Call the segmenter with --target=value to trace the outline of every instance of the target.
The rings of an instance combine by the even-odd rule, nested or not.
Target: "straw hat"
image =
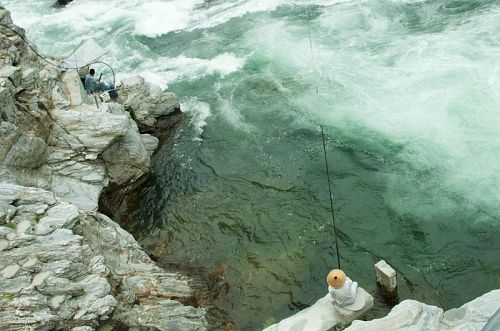
[[[332,287],[337,289],[342,287],[345,284],[346,280],[346,276],[344,272],[339,269],[335,269],[331,271],[330,272],[327,277],[327,283]]]

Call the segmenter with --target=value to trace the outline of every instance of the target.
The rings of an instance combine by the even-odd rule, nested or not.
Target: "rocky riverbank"
[[[123,82],[119,103],[103,103],[87,96],[75,71],[64,71],[41,60],[23,40],[24,31],[13,24],[9,12],[0,5],[0,23],[10,28],[0,27],[0,330],[79,330],[112,329],[206,330],[205,309],[198,307],[187,277],[179,273],[170,273],[157,266],[126,231],[106,216],[97,211],[99,198],[105,188],[111,197],[115,191],[126,192],[133,190],[149,171],[151,158],[160,141],[154,135],[166,117],[179,113],[179,104],[175,95],[146,84],[143,79],[136,77]]]

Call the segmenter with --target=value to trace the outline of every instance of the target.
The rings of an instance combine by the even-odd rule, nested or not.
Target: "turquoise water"
[[[106,59],[122,77],[137,73],[179,95],[189,122],[176,137],[158,153],[149,187],[145,188],[133,231],[140,242],[164,264],[181,264],[211,272],[223,266],[228,287],[223,289],[216,303],[241,330],[257,330],[315,302],[325,291],[325,275],[336,264],[320,128],[325,128],[342,264],[347,273],[369,291],[376,292],[372,264],[382,257],[399,271],[400,298],[413,298],[451,308],[500,286],[500,156],[500,61],[500,1],[331,1],[237,0],[117,1],[77,0],[66,9],[50,9],[50,1],[1,1],[13,14],[15,22],[26,28],[29,37],[47,54],[65,54],[89,35],[111,50]],[[383,312],[386,308],[379,303],[376,310]],[[309,42],[309,21],[312,51]]]

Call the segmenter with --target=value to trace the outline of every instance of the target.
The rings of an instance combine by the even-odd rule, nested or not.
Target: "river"
[[[421,300],[450,309],[500,286],[500,0],[455,0],[300,0],[153,0],[76,0],[65,9],[50,8],[52,0],[1,0],[44,54],[64,55],[90,36],[110,51],[105,58],[121,78],[135,74],[178,94],[189,120],[175,138],[158,152],[153,168],[153,179],[144,189],[132,231],[141,244],[165,265],[181,264],[209,272],[222,269],[227,283],[215,303],[242,330],[257,330],[311,304],[326,293],[325,275],[337,264],[320,127],[324,125],[342,267],[350,277],[375,294],[373,263],[383,258],[399,272],[399,297]],[[388,307],[377,303],[375,311],[386,312]]]

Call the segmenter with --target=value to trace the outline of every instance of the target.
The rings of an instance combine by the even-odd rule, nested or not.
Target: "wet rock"
[[[135,76],[122,81],[119,100],[124,104],[126,109],[130,112],[137,123],[141,132],[155,132],[157,121],[162,117],[167,116],[179,110],[180,106],[178,98],[174,93],[164,92],[157,86],[146,83],[143,77]]]
[[[145,147],[147,152],[148,152],[149,157],[151,157],[158,147],[159,143],[159,139],[155,137],[148,134],[142,134],[141,133],[140,138]]]
[[[53,7],[63,7],[72,2],[74,0],[57,0],[53,5]],[[84,330],[80,330],[78,331],[82,331]]]
[[[108,173],[114,183],[120,185],[129,182],[133,182],[150,171],[150,154],[147,150],[144,144],[136,124],[131,118],[129,118],[127,131],[125,135],[113,145],[108,148],[102,155],[102,159],[106,162]]]
[[[84,217],[77,227],[77,232],[89,241],[94,248],[101,252],[110,271],[112,280],[120,284],[119,300],[114,319],[132,327],[155,327],[161,330],[170,330],[173,325],[177,325],[179,330],[206,330],[205,310],[201,308],[195,308],[181,303],[193,300],[193,292],[189,285],[187,277],[177,273],[167,273],[155,264],[137,243],[133,237],[110,219],[104,215],[98,213]]]

